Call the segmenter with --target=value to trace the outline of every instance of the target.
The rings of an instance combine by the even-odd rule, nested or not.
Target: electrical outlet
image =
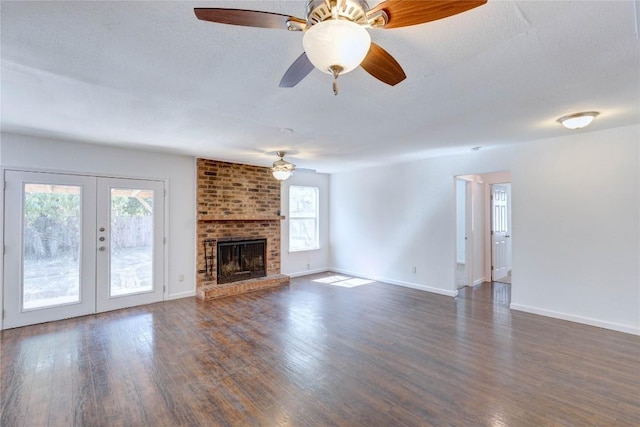
[[[412,273],[416,273],[416,268],[414,265],[412,268]]]
[[[310,263],[307,263],[306,267],[308,271],[309,269],[310,271]]]
[[[181,282],[185,281],[184,280],[184,274],[180,274],[178,277],[178,281]]]

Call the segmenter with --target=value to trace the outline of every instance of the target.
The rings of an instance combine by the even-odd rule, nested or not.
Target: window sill
[[[290,254],[294,253],[309,252],[314,251],[318,251],[322,248],[318,247],[316,248],[305,249],[295,250],[289,250],[288,253]]]

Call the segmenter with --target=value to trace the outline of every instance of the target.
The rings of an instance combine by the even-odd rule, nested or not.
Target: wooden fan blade
[[[369,15],[382,10],[388,15],[388,22],[383,28],[388,29],[409,26],[428,22],[452,16],[458,14],[485,4],[488,0],[387,0],[380,3],[367,14]]]
[[[314,68],[314,67],[307,57],[306,53],[303,52],[294,62],[285,73],[278,87],[290,88],[295,86],[307,76]]]
[[[195,15],[200,20],[218,23],[253,27],[283,29],[288,29],[287,23],[291,21],[306,25],[306,21],[299,18],[275,13],[248,10],[217,8],[194,8]]]
[[[386,51],[378,45],[372,42],[368,53],[364,60],[361,64],[362,68],[374,77],[383,82],[392,86],[394,86],[404,80],[406,76],[402,68],[396,60]]]

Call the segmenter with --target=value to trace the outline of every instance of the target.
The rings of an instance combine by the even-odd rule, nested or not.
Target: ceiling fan
[[[250,10],[218,8],[194,8],[196,18],[204,21],[243,26],[282,29],[304,32],[303,43],[304,51],[294,62],[285,73],[280,83],[279,87],[293,87],[301,81],[315,68],[334,77],[333,87],[334,93],[338,94],[337,77],[360,66],[372,76],[385,83],[393,86],[404,80],[406,76],[402,68],[390,54],[371,40],[367,28],[391,29],[425,23],[455,15],[485,4],[488,0],[385,0],[370,10],[366,0],[307,0],[305,19],[275,13]]]

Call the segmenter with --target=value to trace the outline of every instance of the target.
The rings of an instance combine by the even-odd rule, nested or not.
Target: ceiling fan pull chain
[[[343,67],[336,65],[332,65],[334,66],[329,67],[329,71],[330,71],[334,78],[333,85],[333,89],[334,95],[338,96],[338,85],[337,80],[339,76],[341,71],[343,71]]]

